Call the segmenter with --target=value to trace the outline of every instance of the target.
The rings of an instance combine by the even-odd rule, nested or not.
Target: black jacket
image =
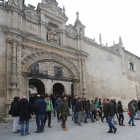
[[[81,105],[81,103],[77,101],[75,105],[75,109],[77,113],[78,112],[82,110]]]
[[[105,113],[108,118],[108,116],[113,117],[115,115],[114,108],[114,107],[113,103],[109,102],[106,106]]]
[[[123,106],[118,104],[117,107],[118,110],[118,114],[122,114],[124,111],[122,107]]]
[[[27,99],[21,99],[19,103],[19,107],[18,105],[19,110],[20,120],[23,121],[29,120],[31,118],[31,114],[33,111],[33,107],[31,103],[30,102],[29,103]]]
[[[138,102],[138,109],[140,112],[140,99]]]
[[[10,108],[9,114],[13,116],[14,117],[19,117],[19,112],[18,105],[19,101],[15,102],[17,101],[13,101],[11,104],[11,110]]]

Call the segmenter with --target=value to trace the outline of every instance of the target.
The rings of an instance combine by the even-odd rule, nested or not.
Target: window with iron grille
[[[133,63],[130,63],[130,70],[133,71],[134,69]]]
[[[63,68],[59,67],[54,67],[55,78],[56,77],[63,77]]]
[[[34,65],[31,69],[31,73],[34,74],[39,74],[39,64]]]

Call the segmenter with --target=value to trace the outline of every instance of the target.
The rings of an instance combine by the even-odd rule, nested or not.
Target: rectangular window
[[[62,77],[63,75],[63,69],[59,67],[55,67],[54,69],[55,77]]]

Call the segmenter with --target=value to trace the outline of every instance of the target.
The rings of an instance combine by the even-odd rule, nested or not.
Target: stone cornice
[[[9,27],[1,26],[4,32],[7,33],[15,34],[19,36],[27,39],[33,41],[46,45],[51,46],[57,49],[63,50],[71,53],[77,54],[78,52],[78,54],[81,53],[79,54],[86,56],[87,58],[89,54],[83,51],[72,49],[74,48],[70,48],[66,46],[60,46],[59,44],[51,42],[49,42],[45,40],[43,40],[34,35],[33,35],[26,33],[23,32],[14,28]]]
[[[140,59],[140,57],[139,57],[136,55],[126,50],[124,50],[125,53],[133,56],[139,59]]]
[[[119,56],[120,58],[121,55],[117,53],[116,53],[108,48],[107,47],[103,47],[98,44],[95,42],[90,42],[85,39],[87,38],[82,39],[85,40],[83,41],[93,46],[101,49],[113,54]]]
[[[5,10],[13,11],[17,12],[21,12],[22,11],[17,8],[12,6],[5,3],[3,5],[1,2],[0,7],[1,5],[4,9]]]

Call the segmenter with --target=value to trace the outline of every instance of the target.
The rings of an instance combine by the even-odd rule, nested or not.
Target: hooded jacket
[[[11,104],[11,108],[9,112],[9,114],[13,116],[14,117],[19,117],[19,111],[18,107],[19,101],[19,97],[15,97],[13,102]]]
[[[68,102],[64,100],[63,100],[61,101],[60,101],[58,109],[59,110],[59,114],[61,114],[63,116],[67,116],[68,114]]]
[[[19,103],[19,107],[18,105],[19,110],[20,120],[23,121],[29,120],[31,118],[31,114],[33,111],[33,107],[31,103],[30,102],[29,103],[27,99],[21,99]]]
[[[133,118],[135,115],[135,106],[134,108],[133,104],[129,104],[130,116],[129,114],[130,118]]]

